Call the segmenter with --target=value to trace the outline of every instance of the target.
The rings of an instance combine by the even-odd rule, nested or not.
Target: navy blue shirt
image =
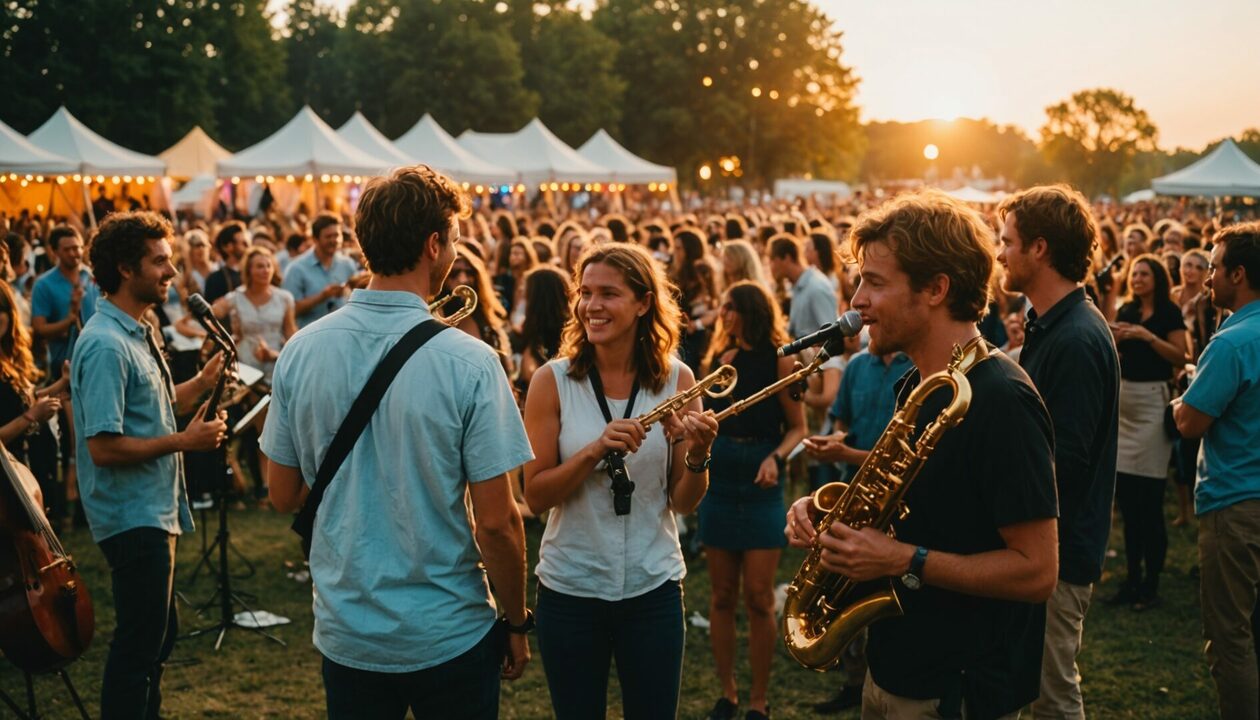
[[[1020,363],[1041,395],[1053,423],[1055,443],[1054,452],[1059,508],[1060,579],[1076,585],[1087,585],[1100,579],[1111,522],[1111,509],[1115,486],[1118,426],[1119,360],[1114,342],[1104,317],[1087,297],[1084,288],[1077,288],[1040,316],[1030,309]]]

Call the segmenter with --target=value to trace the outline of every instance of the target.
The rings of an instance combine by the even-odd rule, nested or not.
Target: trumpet
[[[428,305],[428,309],[439,320],[449,325],[457,325],[473,313],[477,307],[478,301],[477,295],[471,287],[464,285],[459,285],[450,292],[440,297]],[[452,300],[458,298],[464,302],[457,310],[447,317],[443,317],[438,314],[438,310]]]
[[[725,397],[733,390],[738,379],[737,369],[730,365],[723,365],[687,389],[672,396],[648,412],[636,418],[645,428],[684,408],[693,400],[703,394],[713,398]],[[604,468],[611,482],[610,489],[613,496],[614,511],[616,515],[626,515],[630,513],[631,498],[635,485],[630,479],[623,452],[615,451],[604,455]]]
[[[691,387],[669,398],[645,414],[640,415],[637,419],[645,428],[684,408],[693,400],[703,394],[715,399],[727,396],[732,392],[738,381],[738,374],[736,368],[730,365],[722,365],[716,370],[698,381]]]

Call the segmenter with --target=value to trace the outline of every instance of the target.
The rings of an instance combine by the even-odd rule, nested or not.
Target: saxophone
[[[892,532],[891,521],[909,515],[902,498],[944,432],[961,423],[970,406],[972,389],[964,374],[989,357],[986,343],[979,336],[962,347],[955,346],[947,368],[922,380],[895,415],[850,483],[830,483],[815,491],[813,505],[824,514],[816,529],[821,537],[837,521],[856,529],[871,527]],[[782,629],[788,651],[801,665],[821,672],[835,667],[844,648],[868,625],[880,619],[903,614],[891,577],[860,583],[822,569],[820,545],[816,542],[787,590]],[[914,442],[913,437],[922,405],[933,392],[944,387],[951,389],[952,400]]]

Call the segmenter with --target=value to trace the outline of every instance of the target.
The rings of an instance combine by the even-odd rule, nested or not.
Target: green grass
[[[245,630],[230,630],[220,651],[213,651],[213,636],[179,641],[163,682],[165,718],[318,718],[324,716],[318,654],[311,645],[310,587],[285,576],[302,560],[296,539],[288,530],[289,518],[271,512],[252,510],[231,513],[234,544],[257,565],[257,575],[234,586],[257,595],[257,607],[291,618],[293,623],[273,630],[289,645],[284,648]],[[1128,718],[1182,720],[1215,717],[1215,693],[1203,659],[1196,584],[1187,572],[1196,562],[1194,528],[1171,528],[1168,568],[1162,584],[1163,606],[1141,615],[1099,602],[1116,590],[1116,573],[1123,574],[1123,555],[1111,559],[1086,620],[1085,643],[1080,660],[1087,710],[1091,718]],[[104,559],[86,531],[66,532],[62,541],[75,555],[95,599],[98,632],[90,650],[68,669],[94,717],[99,699],[101,675],[114,622],[108,574]],[[838,689],[842,675],[813,673],[800,668],[780,649],[774,661],[770,700],[776,718],[814,717],[808,707]],[[680,718],[703,718],[718,695],[706,632],[688,626]],[[502,686],[502,718],[549,718],[551,714],[541,663],[536,652],[522,680]],[[185,579],[200,553],[202,531],[215,532],[214,519],[180,544],[177,586],[196,606],[213,592],[212,579],[203,574],[191,587]],[[75,718],[62,685],[53,676],[36,680],[41,712],[49,719]],[[692,563],[685,585],[687,615],[697,610],[707,615],[708,577],[702,560]],[[21,676],[9,663],[0,661],[0,689],[22,698]],[[782,582],[795,574],[802,554],[788,550],[779,569]],[[209,623],[181,605],[183,631]],[[611,683],[609,718],[621,717],[615,676]],[[530,529],[531,568],[536,554],[540,530]],[[740,658],[741,691],[747,692],[747,663]],[[1120,549],[1119,532],[1113,532],[1113,547]],[[0,705],[0,719],[10,714]],[[856,710],[843,717],[857,718]]]

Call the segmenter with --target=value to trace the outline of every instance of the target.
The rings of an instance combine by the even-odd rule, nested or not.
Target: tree
[[[620,45],[616,69],[627,83],[620,137],[630,149],[654,160],[676,165],[689,178],[700,164],[713,164],[721,157],[740,159],[738,168],[752,185],[764,185],[775,178],[795,172],[827,177],[853,177],[865,143],[853,101],[857,79],[841,61],[841,34],[832,28],[831,20],[814,5],[798,0],[758,0],[737,6],[715,0],[679,0],[649,4],[636,0],[605,0],[594,15],[596,26]]]
[[[1104,191],[1117,195],[1121,179],[1132,167],[1137,153],[1157,150],[1158,130],[1144,110],[1137,107],[1131,97],[1114,89],[1103,88],[1077,92],[1069,99],[1046,108],[1047,121],[1041,130],[1041,148],[1048,161],[1088,194],[1092,196]]]
[[[214,59],[214,76],[218,82],[211,88],[216,98],[216,117],[223,145],[235,148],[246,147],[264,138],[292,117],[298,107],[292,100],[286,79],[285,47],[277,40],[265,0],[218,0],[212,5],[219,8],[210,15],[216,21],[210,38],[217,49]]]
[[[601,128],[614,128],[620,123],[626,83],[614,71],[618,45],[574,12],[558,8],[537,20],[537,32],[523,52],[526,85],[541,98],[539,117],[560,139],[574,146],[580,145]]]

